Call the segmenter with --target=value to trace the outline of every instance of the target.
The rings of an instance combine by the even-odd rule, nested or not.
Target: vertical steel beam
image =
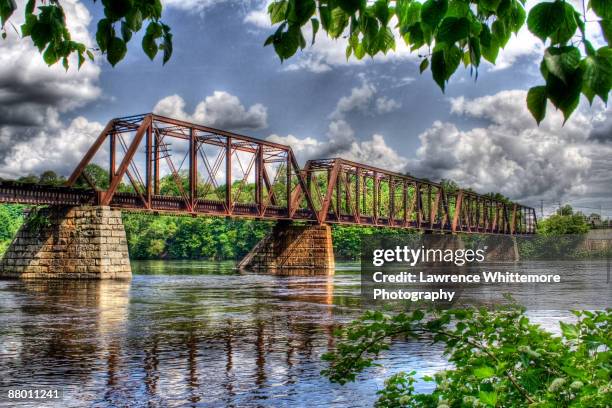
[[[455,205],[455,209],[451,226],[451,230],[452,232],[456,232],[457,231],[458,221],[460,221],[460,217],[462,206],[463,195],[463,191],[459,190],[456,197]]]
[[[342,209],[342,204],[341,206],[342,198],[342,178],[340,175],[344,170],[342,165],[340,164],[339,163],[340,168],[338,173],[339,175],[336,180],[335,186],[336,198],[336,216],[339,221],[341,219]]]
[[[111,132],[109,135],[109,141],[110,147],[109,145],[110,154],[109,169],[108,180],[109,186],[116,169],[116,136],[115,132]]]
[[[375,170],[373,173],[373,214],[374,222],[377,226],[378,222],[378,218],[380,213],[379,208],[380,203],[379,202],[379,191],[380,189],[378,173]]]
[[[153,176],[152,171],[152,159],[153,161],[152,152],[152,142],[153,136],[151,127],[146,128],[146,153],[145,164],[146,168],[145,173],[145,183],[146,195],[145,199],[147,203],[148,209],[152,208],[152,180]]]
[[[263,145],[259,145],[256,151],[256,162],[255,171],[256,187],[256,202],[258,210],[259,215],[263,216],[264,205],[263,200],[263,168],[264,164],[263,153]]]
[[[361,181],[361,170],[358,166],[356,169],[355,194],[356,210],[356,212],[357,222],[360,223],[361,217],[361,205],[360,207],[361,199],[360,191]]]
[[[225,211],[227,215],[231,215],[233,211],[232,190],[232,140],[231,136],[226,138],[225,153],[225,174],[226,178],[225,189]]]
[[[152,124],[149,128],[153,136],[154,161],[153,164],[153,195],[160,195],[160,165],[161,155],[159,146],[160,144],[159,135],[157,131],[153,129]]]
[[[293,203],[292,202],[292,172],[291,159],[288,151],[286,157],[286,191],[287,211],[288,217],[291,217],[293,213],[292,208]],[[300,177],[299,172],[296,176]]]
[[[195,130],[191,127],[189,138],[189,197],[191,205],[192,211],[196,211],[195,210],[197,199],[197,182],[198,178],[197,173],[197,154],[198,148]]]

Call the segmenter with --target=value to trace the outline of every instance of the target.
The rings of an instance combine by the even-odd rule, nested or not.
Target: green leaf
[[[470,37],[468,44],[469,46],[470,61],[476,67],[480,65],[481,57],[481,52],[480,41],[478,38],[474,37]]]
[[[543,41],[557,31],[563,22],[564,21],[565,13],[563,2],[558,0],[554,2],[543,2],[536,5],[530,11],[527,20],[528,29],[535,35]]]
[[[296,24],[302,26],[308,22],[316,11],[316,5],[315,0],[289,0],[287,8],[287,21],[291,24]]]
[[[121,60],[125,57],[127,50],[126,44],[122,39],[118,37],[114,37],[110,42],[108,46],[107,53],[107,59],[110,64],[114,66]]]
[[[445,42],[451,44],[468,37],[470,29],[470,24],[468,19],[464,17],[460,18],[452,17],[445,17],[441,23],[436,38],[437,42]]]
[[[479,394],[478,399],[479,397],[480,401],[488,405],[495,406],[496,406],[497,402],[497,394],[496,392],[492,392],[480,391]]]
[[[126,16],[125,18],[126,22],[131,30],[135,32],[139,31],[142,28],[143,18],[141,11],[137,8],[133,8]]]
[[[478,5],[479,9],[482,9],[491,12],[496,12],[498,7],[499,7],[501,0],[479,0]]]
[[[532,115],[536,121],[538,125],[539,125],[546,115],[547,97],[546,86],[536,86],[529,89],[527,96],[527,106]]]
[[[17,5],[14,0],[0,0],[0,26],[3,27],[8,19],[9,19],[17,8]],[[30,14],[27,11],[26,14]],[[28,2],[28,6],[30,5]]]
[[[286,16],[287,6],[288,2],[285,0],[280,1],[276,1],[272,3],[268,6],[268,13],[270,17],[271,24],[276,24],[281,22],[285,20]]]
[[[581,67],[583,71],[583,86],[582,91],[591,104],[595,95],[599,96],[605,104],[607,102],[609,93],[612,86],[612,62],[608,59],[599,55],[587,56],[581,63]]]
[[[424,58],[420,64],[419,69],[419,70],[421,74],[428,68],[429,64],[429,61],[426,57],[425,60]]]
[[[582,70],[578,67],[574,72],[565,74],[566,82],[563,81],[555,75],[547,75],[546,88],[548,97],[556,108],[562,110],[566,122],[578,105],[582,88],[583,78]]]
[[[25,8],[25,13],[27,14],[31,14],[33,13],[35,8],[36,0],[28,0],[28,1]],[[8,1],[11,3],[15,4],[14,1]]]
[[[404,37],[405,42],[410,45],[412,50],[417,49],[424,45],[425,41],[424,38],[424,34],[421,27],[421,24],[415,24],[408,29],[408,31]]]
[[[282,32],[274,38],[273,44],[275,51],[281,60],[281,61],[286,59],[294,55],[300,45],[300,39],[301,33],[299,29],[295,26],[291,26],[288,30]]]
[[[44,60],[46,64],[50,66],[54,64],[58,61],[59,57],[56,52],[54,48],[55,47],[49,46],[45,51],[43,54],[43,60]]]
[[[392,31],[389,27],[383,26],[380,30],[377,36],[378,46],[379,50],[386,54],[390,50],[395,50],[395,38]]]
[[[172,55],[173,51],[172,35],[168,30],[164,33],[163,38],[163,56],[162,63],[165,64],[169,61]]]
[[[132,32],[130,28],[126,22],[124,20],[121,24],[121,32],[123,40],[127,43],[128,42],[129,42],[132,36]]]
[[[338,38],[343,33],[349,22],[349,19],[346,13],[340,8],[334,8],[331,13],[330,24],[327,30],[328,34],[333,38]]]
[[[521,4],[515,3],[515,7],[511,11],[509,20],[510,24],[510,31],[518,34],[519,30],[523,27],[526,19],[526,14],[525,10]]]
[[[444,51],[445,62],[446,66],[446,80],[449,80],[452,75],[458,67],[461,61],[462,53],[459,47],[455,46],[451,46]]]
[[[114,36],[114,30],[110,20],[106,19],[102,19],[98,22],[96,35],[96,39],[98,46],[102,52],[106,52],[106,51],[111,40]]]
[[[142,42],[142,46],[143,50],[148,57],[152,60],[154,59],[159,49],[158,44],[157,46],[156,39],[150,34],[145,34],[143,37]]]
[[[608,0],[590,0],[589,5],[598,16],[604,19],[612,20],[612,3]]]
[[[431,66],[432,76],[443,92],[444,92],[446,82],[455,71],[461,62],[462,54],[461,50],[457,46],[453,46],[446,49],[440,49],[433,52],[431,59]]]
[[[445,0],[427,0],[421,7],[421,18],[422,22],[428,26],[432,30],[436,28],[444,16],[448,8],[448,2]]]
[[[564,82],[567,82],[567,76],[575,71],[580,64],[581,56],[580,51],[575,46],[565,46],[561,47],[550,47],[545,51],[544,62],[548,72],[556,76]]]
[[[608,43],[612,42],[612,19],[607,19],[609,20],[601,20],[599,23],[602,31],[605,38]]]
[[[482,366],[474,369],[473,373],[476,377],[480,379],[484,379],[492,377],[495,375],[495,370],[492,368],[488,366]]]
[[[319,20],[315,18],[313,18],[311,19],[312,29],[312,44],[314,44],[316,35],[319,29],[319,24],[320,26]]]
[[[570,40],[576,34],[576,30],[581,17],[570,4],[564,2],[564,14],[563,21],[559,28],[555,33],[551,35],[551,44],[564,44]]]
[[[373,6],[374,10],[374,14],[379,21],[380,21],[381,25],[387,25],[391,16],[389,8],[388,0],[377,0]]]
[[[446,68],[444,56],[444,52],[442,50],[438,50],[433,53],[431,59],[431,66],[432,76],[434,80],[438,85],[444,93],[445,88],[446,78]]]
[[[349,14],[352,14],[359,10],[362,5],[362,1],[360,0],[337,0],[337,3],[340,8],[345,12]]]
[[[484,24],[479,37],[480,38],[481,52],[483,57],[488,61],[494,64],[498,55],[499,51],[499,46],[496,39],[492,37],[489,27]]]
[[[101,0],[104,7],[105,16],[112,21],[116,21],[127,15],[128,12],[134,7],[133,0]]]
[[[569,324],[564,322],[560,322],[560,326],[563,334],[566,338],[570,339],[574,339],[578,338],[580,333],[579,332],[578,328],[573,324]]]
[[[492,36],[496,41],[498,45],[502,48],[504,48],[510,38],[511,32],[512,31],[508,30],[504,22],[500,20],[495,20],[492,25]]]

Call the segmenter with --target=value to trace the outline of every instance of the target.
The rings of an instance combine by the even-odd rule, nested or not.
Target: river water
[[[292,407],[309,406],[368,407],[373,405],[384,378],[395,372],[416,370],[419,376],[433,373],[447,366],[440,347],[426,342],[398,343],[381,358],[382,367],[370,369],[355,382],[343,386],[331,383],[319,373],[325,366],[320,357],[334,343],[332,335],[334,328],[361,315],[359,264],[339,264],[333,277],[284,277],[236,272],[231,263],[150,261],[133,263],[134,276],[131,282],[96,282],[0,281],[0,386],[4,389],[16,387],[61,387],[64,391],[63,400],[50,406],[81,406],[112,407],[119,406]],[[548,326],[569,315],[565,312],[539,311],[531,316]],[[427,383],[418,382],[418,391],[428,391]],[[29,401],[18,406],[40,406],[39,402]]]

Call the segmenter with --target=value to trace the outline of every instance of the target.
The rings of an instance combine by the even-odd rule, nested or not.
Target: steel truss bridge
[[[427,231],[503,234],[534,234],[537,222],[533,208],[460,189],[451,189],[441,184],[338,158],[308,161],[301,169],[291,149],[284,145],[152,114],[145,114],[111,120],[82,159],[63,187],[56,187],[8,182],[0,182],[0,202],[42,205],[103,205],[126,210],[176,214],[255,218],[265,220],[295,220],[322,224],[326,223],[420,229]],[[102,177],[93,173],[91,163],[105,163],[109,174]]]

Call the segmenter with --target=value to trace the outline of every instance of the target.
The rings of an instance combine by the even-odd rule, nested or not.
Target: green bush
[[[342,383],[354,380],[359,373],[375,364],[375,359],[399,338],[420,338],[444,345],[444,352],[454,367],[423,379],[435,383],[435,390],[429,394],[415,393],[415,372],[394,374],[387,379],[384,388],[378,392],[377,407],[610,407],[612,403],[611,362],[610,358],[612,311],[589,311],[575,312],[577,323],[560,323],[561,335],[554,335],[531,323],[521,308],[514,306],[493,311],[470,309],[426,313],[419,311],[389,315],[371,310],[339,332],[336,348],[322,357],[331,364],[323,373],[332,381]]]

